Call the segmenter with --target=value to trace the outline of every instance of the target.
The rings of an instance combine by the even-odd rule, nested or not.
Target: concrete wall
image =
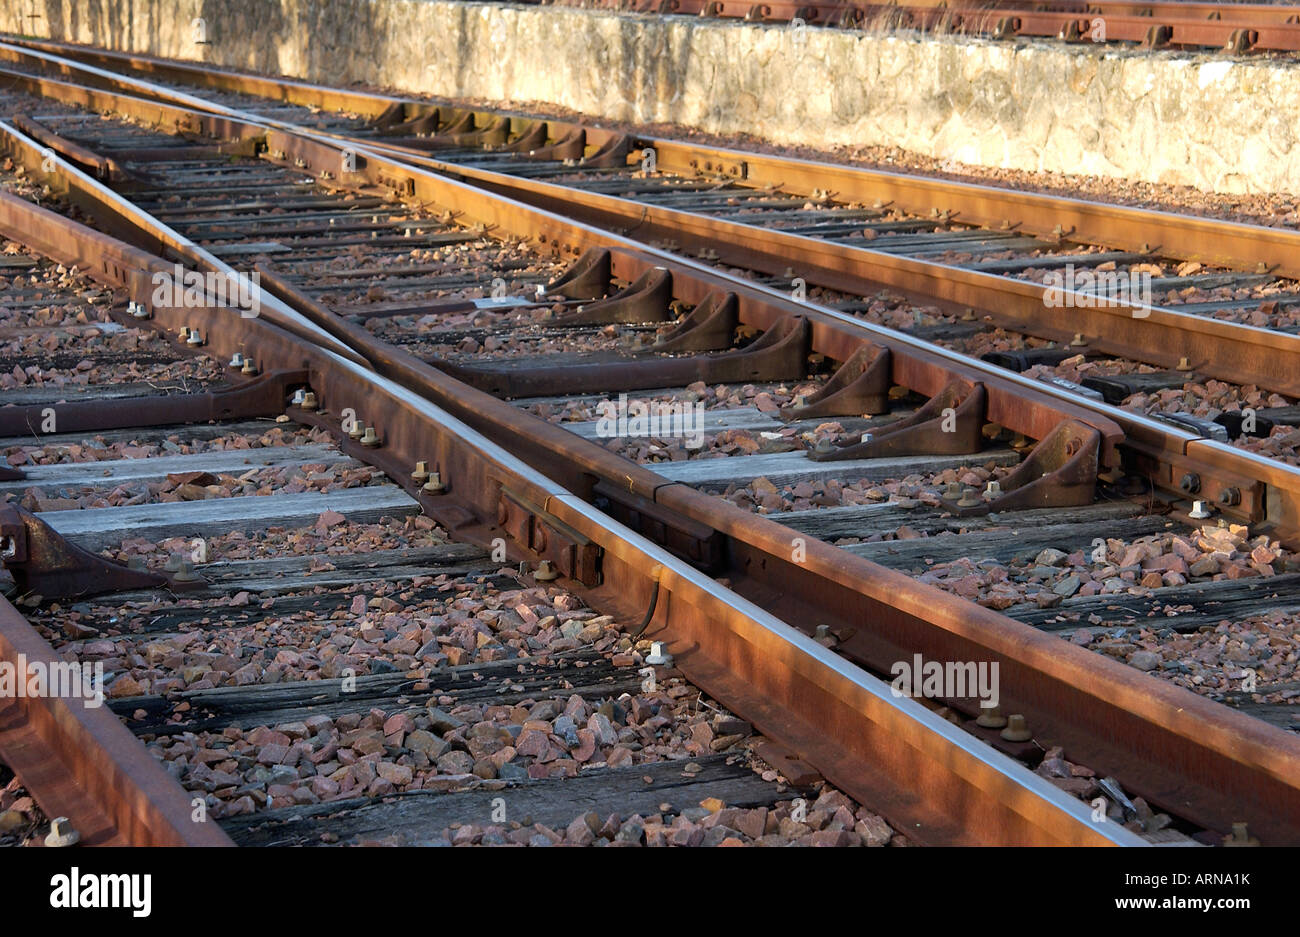
[[[422,0],[23,0],[0,11],[0,29],[160,55],[213,62],[329,83],[361,81],[440,96],[551,103],[597,117],[642,123],[670,122],[716,133],[752,133],[781,144],[895,146],[934,157],[993,167],[1125,177],[1230,192],[1300,191],[1300,160],[1295,139],[1300,123],[1300,64],[1170,53],[1150,54],[1104,47],[880,36],[848,31],[608,14],[578,10]],[[209,44],[196,44],[192,20],[203,17]]]

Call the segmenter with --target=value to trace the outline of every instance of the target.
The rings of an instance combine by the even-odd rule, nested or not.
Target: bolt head
[[[1015,742],[1024,742],[1033,738],[1024,715],[1019,714],[1009,716],[1007,725],[1000,734],[1004,740]]]
[[[672,655],[667,652],[664,643],[660,641],[652,642],[650,653],[644,659],[645,663],[651,666],[671,666],[673,661]]]
[[[47,847],[55,848],[76,845],[80,840],[80,833],[73,828],[69,819],[65,817],[60,817],[52,820],[50,831],[45,838],[44,842]]]

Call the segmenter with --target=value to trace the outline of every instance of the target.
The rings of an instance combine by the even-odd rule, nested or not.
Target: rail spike
[[[201,588],[206,584],[201,580],[180,581],[159,573],[127,567],[92,553],[67,541],[36,515],[15,504],[0,505],[0,558],[22,593],[37,594],[44,598],[68,599],[110,592],[163,587],[179,590]]]

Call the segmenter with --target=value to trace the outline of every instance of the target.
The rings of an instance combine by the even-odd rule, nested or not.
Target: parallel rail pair
[[[460,535],[485,543],[496,534],[503,488],[521,489],[536,509],[532,520],[574,530],[602,549],[602,591],[654,612],[690,677],[815,763],[829,779],[908,825],[922,841],[1085,842],[1126,836],[1084,819],[1088,812],[929,716],[768,616],[812,626],[815,621],[873,622],[855,653],[881,670],[900,655],[999,660],[1012,707],[1028,712],[1044,738],[1065,739],[1075,757],[1120,774],[1157,803],[1179,802],[1197,820],[1220,828],[1241,818],[1291,841],[1295,743],[1284,734],[1026,628],[996,613],[915,585],[899,575],[814,541],[803,563],[789,559],[789,531],[636,468],[594,445],[582,444],[334,319],[286,288],[259,319],[233,322],[219,310],[153,308],[156,323],[171,331],[198,324],[221,355],[255,347],[263,364],[305,367],[330,421],[334,399],[384,398],[382,463],[396,479],[430,456],[444,466],[452,497],[423,498],[427,510]],[[609,250],[610,276],[628,284],[664,267],[676,298],[695,306],[717,291],[735,293],[740,323],[768,332],[799,319],[811,323],[811,350],[840,362],[871,346],[889,350],[892,381],[932,396],[956,378],[979,382],[989,390],[989,418],[1040,440],[1067,418],[1096,428],[1106,453],[1142,452],[1141,430],[1165,459],[1176,433],[1087,404],[1014,376],[997,374],[954,356],[584,224],[464,185],[357,142],[354,178],[338,178],[347,189],[393,192],[444,208],[465,225],[481,224],[575,259],[589,248]],[[221,116],[153,103],[151,120],[202,134],[249,154],[263,146],[270,162],[333,177],[346,147],[234,113]],[[137,241],[203,270],[226,271],[222,262],[62,162],[48,178],[74,201]],[[590,510],[597,486],[625,490],[644,530],[679,539],[702,526],[723,533],[728,593],[678,559]],[[77,262],[148,301],[143,285],[154,261],[137,255],[129,265],[105,264],[103,245],[52,217],[29,215],[9,231],[61,262]],[[75,93],[83,103],[139,117],[147,105],[124,95],[82,88]],[[41,173],[42,147],[12,127],[5,130],[13,154],[34,173]],[[40,79],[30,89],[69,96],[71,87]],[[748,591],[772,603],[764,613],[739,597]],[[516,548],[527,556],[535,542],[515,531]],[[933,785],[918,797],[911,784],[922,775]],[[30,234],[44,225],[52,234],[42,242]],[[783,594],[771,595],[771,580],[786,584]]]

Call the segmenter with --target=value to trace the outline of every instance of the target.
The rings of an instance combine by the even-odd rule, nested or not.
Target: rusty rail
[[[482,544],[506,534],[515,557],[538,557],[527,534],[495,523],[505,497],[525,506],[529,529],[544,524],[553,539],[582,537],[599,549],[599,583],[588,590],[593,602],[632,615],[649,606],[652,593],[659,594],[647,634],[669,641],[682,671],[754,723],[763,733],[811,758],[830,779],[860,799],[876,805],[920,842],[1138,845],[1141,840],[1118,825],[1092,822],[1089,808],[908,699],[895,699],[886,686],[647,540],[595,511],[589,504],[419,394],[262,319],[243,319],[221,308],[176,308],[153,304],[154,320],[164,329],[197,319],[211,336],[212,353],[224,356],[253,343],[268,366],[305,368],[321,410],[288,412],[339,434],[345,446],[404,482],[430,515],[462,538]],[[49,233],[50,257],[64,261],[93,252],[104,236],[29,204],[27,223]],[[347,442],[336,414],[344,404],[366,400],[384,445],[368,453]],[[97,279],[130,290],[158,262],[124,245],[108,245],[124,265],[96,269]],[[439,464],[448,493],[429,496],[409,480],[409,468],[417,459]],[[80,737],[81,751],[68,771],[84,770],[113,732],[130,735],[119,725]],[[93,792],[103,810],[117,810],[124,790],[99,787]],[[56,169],[83,186],[94,181],[63,164]],[[490,402],[462,388],[453,388],[474,408]],[[149,759],[137,741],[118,746],[133,756]],[[34,782],[53,785],[54,779],[37,775]],[[515,415],[517,425],[536,422]],[[3,224],[6,235],[21,234]]]
[[[48,817],[67,817],[84,845],[224,846],[234,845],[214,821],[197,819],[189,796],[108,708],[78,696],[41,695],[33,697],[21,692],[12,697],[0,696],[0,753]],[[50,647],[8,601],[0,598],[0,661],[13,665],[24,681],[27,671],[17,670],[20,662],[49,675],[61,661]]]
[[[1025,281],[699,215],[446,162],[390,142],[366,140],[366,149],[473,182],[489,190],[602,227],[635,231],[638,240],[670,237],[688,248],[716,250],[719,259],[775,274],[797,263],[800,276],[820,286],[867,295],[886,287],[950,310],[977,309],[1001,326],[1062,343],[1081,333],[1094,350],[1171,368],[1185,361],[1206,374],[1234,382],[1255,383],[1277,392],[1300,397],[1300,337],[1155,307],[1139,316],[1126,304],[1063,303],[1053,308],[1043,303],[1043,287]],[[832,185],[842,198],[863,202],[874,199],[917,214],[946,204],[945,213],[972,223],[1017,228],[1031,234],[1061,236],[1120,249],[1149,251],[1152,239],[1176,256],[1300,274],[1300,232],[996,189],[647,138],[634,143],[654,148],[661,169],[683,173],[714,172],[762,185],[781,185],[801,192]],[[328,97],[315,86],[218,72],[205,74],[207,84],[304,103],[338,101],[343,91]],[[94,53],[99,59],[194,78],[194,72],[178,64],[113,53]],[[399,99],[352,92],[348,102],[364,113],[391,108]],[[194,97],[156,88],[158,95],[192,108]],[[583,128],[547,122],[553,136]],[[216,114],[232,115],[232,109],[207,104]],[[148,93],[140,82],[124,79],[134,91]]]
[[[773,23],[876,30],[914,30],[944,34],[972,35],[1002,40],[1018,38],[1051,38],[1077,42],[1137,42],[1149,47],[1217,48],[1232,51],[1300,51],[1300,8],[1282,5],[1182,3],[1169,0],[1141,3],[1061,0],[1032,4],[1019,0],[910,0],[906,3],[781,0],[526,0],[550,5],[659,15],[672,14]]]
[[[501,401],[475,391],[367,335],[364,355],[385,376],[450,413],[585,501],[600,481],[655,503],[684,529],[703,523],[727,537],[728,574],[737,592],[782,611],[786,621],[834,621],[860,635],[848,648],[849,656],[875,666],[922,649],[942,658],[998,660],[1008,677],[1010,705],[1024,708],[1048,742],[1060,742],[1090,764],[1134,780],[1135,791],[1215,829],[1244,818],[1278,842],[1300,842],[1300,802],[1293,785],[1300,766],[1300,744],[1284,733],[1009,620],[820,543],[810,543],[805,564],[789,561],[789,530],[680,485],[670,484],[590,443],[567,439],[563,430],[528,418]],[[1006,381],[1008,408],[1015,388],[1049,413],[1082,406],[1063,396],[896,335],[731,279],[698,265],[368,152],[360,154],[354,185],[384,185],[423,201],[465,213],[464,222],[490,224],[564,256],[592,246],[615,247],[615,274],[629,280],[653,266],[670,266],[678,296],[699,298],[720,282],[738,294],[742,320],[763,328],[793,314],[813,318],[814,346],[841,360],[870,337],[897,342],[901,382],[930,386],[945,369],[974,368],[988,385]],[[483,516],[495,517],[493,477],[458,456],[454,434],[431,440],[397,408],[377,423],[396,477],[404,477],[416,459],[442,458],[449,466],[453,495],[472,488],[471,507],[423,499],[431,514],[465,536],[482,535]],[[338,165],[339,147],[278,130],[267,130],[265,141],[275,161],[310,169]],[[795,747],[817,752],[814,761],[830,778],[856,794],[861,777],[837,763],[821,742],[758,720]],[[104,209],[114,202],[93,179],[62,166],[55,181]],[[1167,432],[1140,419],[1129,422],[1161,455],[1186,449],[1196,438]],[[707,686],[740,660],[752,669],[762,662],[740,652],[741,644],[717,649],[713,672],[705,662],[694,676]],[[642,577],[604,579],[621,601],[647,602],[652,583]],[[597,542],[608,534],[588,533],[579,517],[564,515],[554,495],[536,491],[543,510]],[[220,353],[239,349],[253,327],[240,320],[233,329],[212,330]],[[677,647],[688,649],[711,634],[703,625],[699,631],[665,632]],[[9,146],[35,172],[36,147],[10,132]],[[753,672],[750,681],[796,692],[786,678]],[[163,309],[157,318],[171,328],[196,313]],[[277,344],[259,337],[259,356],[280,354]],[[1115,410],[1083,407],[1094,421]],[[334,374],[317,363],[313,383]],[[1120,440],[1123,458],[1134,458],[1134,446]],[[148,225],[147,217],[135,212],[131,226]],[[772,581],[787,587],[773,596]],[[327,408],[340,397],[331,390]]]
[[[741,179],[758,187],[777,186],[793,192],[834,191],[843,200],[866,204],[878,202],[921,217],[935,211],[973,225],[1013,228],[1033,235],[1136,252],[1158,249],[1187,260],[1253,269],[1261,264],[1275,274],[1300,277],[1300,231],[996,187],[785,156],[779,156],[639,134],[631,142],[631,149],[654,148],[658,167],[663,171]],[[107,67],[125,67],[142,75],[322,109],[355,113],[375,118],[396,107],[408,116],[444,111],[451,120],[465,115],[509,118],[516,133],[543,122],[552,140],[584,132],[588,151],[609,143],[619,132],[588,123],[575,123],[502,110],[450,108],[409,97],[340,89],[308,83],[66,43],[8,38],[10,43]],[[223,113],[226,109],[159,87],[157,97],[191,108]],[[369,140],[367,147],[402,154],[399,139]],[[453,171],[466,175],[464,166]],[[130,93],[145,94],[143,87]]]
[[[1244,492],[1239,504],[1227,506],[1227,513],[1251,522],[1265,522],[1290,541],[1300,529],[1300,473],[1280,466],[1260,475],[1254,468],[1260,461],[1228,448],[1200,447],[1211,457],[1203,461],[1188,451],[1198,437],[1121,411],[1070,400],[1070,407],[1081,406],[1120,424],[1129,438],[1125,467],[1150,476],[1157,485],[1173,489],[1174,481],[1190,470],[1211,480],[1206,490],[1212,498],[1229,491]],[[538,244],[544,250],[576,254],[592,246],[628,247],[633,242],[564,220],[554,213],[521,211],[517,202],[469,197],[466,188],[416,166],[422,156],[403,155],[400,159],[365,149],[353,181],[381,185],[457,213],[463,222],[514,233]],[[205,114],[184,107],[148,102],[137,97],[13,73],[16,81],[35,91],[98,106],[162,124],[234,139],[241,149],[255,145],[258,132],[285,143],[270,146],[273,151],[326,175],[340,160],[337,145],[317,136],[268,130],[254,121],[240,119],[230,108],[217,108],[221,113]],[[1010,375],[999,375],[991,381],[995,410],[1005,414],[1008,427],[1040,439],[1045,429],[1040,402],[1047,401],[1047,413],[1068,399],[1063,392]],[[814,317],[827,316],[847,328],[831,330],[814,327],[813,350],[842,361],[856,348],[832,337],[854,332],[873,341],[885,336],[912,354],[953,362],[961,358],[929,347],[891,332],[866,325],[829,311],[809,308]],[[919,381],[916,369],[899,364],[894,369],[893,380],[929,394],[938,388],[933,380]],[[651,251],[661,258],[660,263],[689,270],[707,280],[713,275],[705,268],[675,256]],[[145,94],[152,88],[163,97],[176,94],[134,79],[120,79]],[[155,243],[148,225],[132,227],[138,243]],[[781,315],[758,314],[751,324],[765,328]],[[1009,405],[999,408],[996,402],[1003,386],[1007,389]],[[1107,442],[1104,460],[1111,465],[1111,443]],[[959,376],[949,369],[944,382]],[[85,199],[87,194],[73,191],[71,197]],[[1240,335],[1255,333],[1263,330],[1241,329]],[[121,224],[113,213],[109,224]]]

